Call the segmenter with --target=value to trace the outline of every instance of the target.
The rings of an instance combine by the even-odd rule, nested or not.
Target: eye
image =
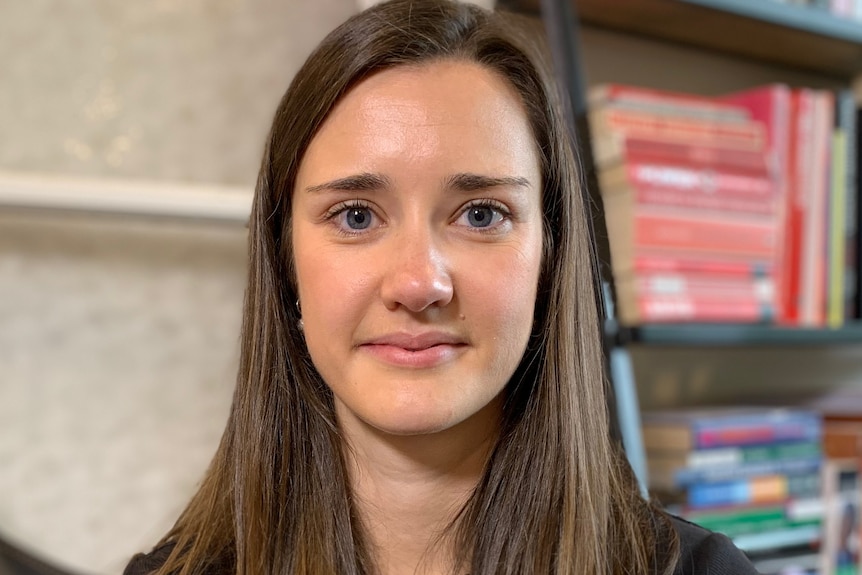
[[[353,235],[363,232],[374,226],[379,225],[378,218],[374,211],[364,202],[354,201],[339,204],[335,206],[326,214],[325,218],[336,226],[337,230],[342,234]]]
[[[362,230],[367,229],[370,225],[373,217],[371,212],[368,208],[362,207],[350,207],[344,210],[342,217],[346,226],[352,230]]]
[[[489,228],[497,225],[504,221],[509,215],[506,210],[495,202],[477,202],[467,206],[458,218],[457,223],[472,228]]]

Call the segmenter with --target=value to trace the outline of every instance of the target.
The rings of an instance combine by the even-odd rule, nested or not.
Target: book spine
[[[706,169],[720,170],[725,169],[736,170],[756,174],[768,174],[767,159],[761,150],[738,150],[699,144],[695,142],[660,141],[646,137],[628,134],[623,136],[616,154],[610,154],[601,160],[603,165],[618,161],[626,162],[643,161],[674,162],[696,166]]]
[[[820,458],[822,453],[820,441],[803,441],[795,442],[739,447],[728,447],[708,449],[692,450],[686,457],[685,466],[695,469],[763,462],[770,462],[787,459],[799,459]]]
[[[597,86],[589,90],[588,99],[590,107],[611,106],[637,108],[656,113],[691,116],[716,119],[728,119],[743,120],[747,118],[747,112],[742,108],[718,101],[710,97],[703,97],[685,93],[679,93],[628,85],[610,83]]]
[[[593,137],[592,141],[596,163],[602,166],[622,157],[625,150],[625,139],[634,138],[656,142],[663,142],[748,152],[762,152],[764,143],[763,125],[756,122],[729,122],[702,120],[694,118],[669,116],[610,108],[600,108],[590,113],[590,123]]]
[[[780,304],[781,310],[779,316],[786,324],[797,325],[800,319],[800,289],[801,273],[800,269],[803,235],[802,231],[805,212],[805,166],[811,151],[808,143],[811,139],[811,129],[810,125],[813,120],[813,105],[811,92],[807,90],[794,90],[792,97],[791,134],[791,151],[788,163],[788,193],[786,197],[785,224],[785,248],[782,269]]]
[[[679,190],[691,193],[697,192],[750,198],[771,199],[775,197],[775,188],[773,182],[767,177],[758,174],[736,173],[725,170],[721,171],[695,166],[632,160],[627,163],[627,180],[634,186],[653,187]]]
[[[699,273],[744,278],[760,278],[772,276],[772,264],[766,260],[758,262],[725,260],[726,259],[687,258],[672,254],[646,254],[640,253],[634,257],[634,270],[635,274],[660,273]]]
[[[832,164],[829,209],[829,216],[828,233],[829,237],[828,264],[827,325],[832,328],[838,328],[843,324],[845,317],[844,309],[845,299],[845,283],[844,274],[846,270],[844,253],[845,243],[845,228],[844,223],[846,219],[845,210],[846,205],[845,194],[846,180],[844,176],[845,168],[845,134],[839,129],[833,134],[832,151]]]
[[[805,412],[797,412],[777,419],[763,418],[741,418],[736,421],[732,418],[713,420],[703,419],[693,422],[692,426],[695,448],[700,449],[728,446],[762,445],[778,442],[805,441],[819,441],[823,432],[819,416]]]
[[[809,475],[791,476],[776,475],[724,482],[699,484],[689,487],[687,491],[687,505],[693,509],[700,509],[736,505],[745,505],[767,503],[779,503],[793,497],[811,497],[818,493],[820,488],[820,477],[818,473]]]
[[[774,315],[774,308],[755,297],[734,299],[723,296],[667,296],[645,295],[637,297],[637,316],[631,317],[623,308],[625,322],[630,323],[692,321],[709,322],[754,322],[771,320]]]
[[[840,129],[844,134],[844,214],[845,218],[843,223],[844,261],[844,276],[843,297],[844,319],[849,320],[858,317],[855,301],[857,269],[856,271],[857,218],[856,214],[858,197],[858,178],[856,101],[852,90],[846,89],[839,92],[837,98],[837,123]]]
[[[769,174],[776,187],[776,208],[774,212],[778,229],[778,237],[783,239],[777,245],[774,264],[775,274],[777,321],[782,324],[789,322],[785,317],[784,293],[786,289],[784,264],[786,244],[787,198],[789,192],[788,165],[791,149],[791,141],[792,91],[787,85],[773,84],[768,86],[726,96],[723,100],[747,108],[753,119],[764,123],[766,130],[766,155]]]
[[[778,530],[774,530],[737,536],[733,540],[734,544],[748,555],[759,552],[772,551],[797,546],[804,546],[811,548],[817,545],[821,538],[821,525],[804,525],[801,526]],[[835,574],[839,575],[850,575],[848,574]],[[814,573],[823,573],[818,571]]]
[[[731,518],[723,521],[705,521],[689,518],[689,520],[709,530],[721,533],[732,538],[744,535],[769,531],[791,529],[806,526],[820,528],[823,519],[815,518],[800,520],[789,519],[779,510],[775,516],[752,519],[743,516],[738,519]]]
[[[742,218],[731,216],[704,217],[699,214],[677,210],[658,208],[647,209],[643,206],[636,206],[634,221],[634,244],[638,247],[652,249],[672,249],[687,252],[710,252],[730,255],[734,254],[771,259],[776,248],[777,239],[775,222],[769,218]]]
[[[762,214],[773,214],[777,205],[775,183],[763,174],[740,172],[721,171],[693,166],[631,159],[626,165],[626,186],[621,188],[599,178],[603,193],[624,193],[633,189],[635,201],[640,204],[662,205],[702,209],[713,211],[729,211]]]
[[[680,469],[674,475],[674,487],[684,487],[701,483],[719,482],[750,478],[766,475],[790,475],[817,472],[821,465],[821,457],[801,459],[792,459],[747,463],[734,466],[725,466],[696,469]]]
[[[805,162],[803,178],[804,188],[804,210],[801,245],[800,281],[800,324],[819,328],[825,325],[827,272],[825,263],[828,248],[826,228],[828,216],[829,182],[829,158],[831,134],[834,122],[833,117],[834,105],[831,92],[823,91],[811,91],[813,117],[810,125],[810,136],[804,144],[805,154],[804,158]]]
[[[673,274],[663,273],[655,274],[651,273],[636,276],[633,280],[637,294],[642,295],[709,297],[725,297],[729,299],[747,299],[752,298],[765,303],[771,303],[772,287],[771,278],[728,278],[720,275],[704,274]]]

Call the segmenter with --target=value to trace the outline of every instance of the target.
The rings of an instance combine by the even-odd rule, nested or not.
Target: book
[[[829,203],[828,243],[827,258],[828,268],[827,279],[828,291],[826,299],[827,307],[827,325],[831,328],[839,328],[845,321],[845,296],[846,282],[844,276],[846,269],[846,261],[844,252],[846,244],[846,197],[846,134],[837,128],[833,134],[832,147],[832,164]]]
[[[843,224],[844,244],[844,288],[844,301],[843,308],[845,321],[858,317],[855,298],[857,286],[857,271],[856,267],[857,251],[857,206],[858,182],[857,133],[856,102],[852,89],[843,89],[836,94],[836,127],[843,135],[843,169],[844,181],[844,220]]]
[[[769,321],[774,317],[774,302],[772,297],[771,278],[700,281],[696,276],[692,279],[679,275],[660,275],[627,277],[619,276],[615,284],[620,319],[624,324],[633,325],[649,322],[675,322],[679,321],[718,322],[746,322]]]
[[[823,468],[824,529],[822,563],[821,572],[825,575],[857,575],[860,571],[860,504],[859,459],[827,459]]]
[[[823,498],[819,497],[801,500],[791,500],[778,504],[739,506],[715,509],[690,511],[684,514],[686,519],[707,529],[723,533],[729,537],[752,533],[803,526],[820,526],[824,516]]]
[[[591,109],[607,106],[677,116],[684,116],[715,120],[744,121],[748,119],[748,114],[744,109],[734,105],[718,101],[714,98],[629,85],[609,83],[591,87],[588,91],[587,98],[588,104]]]
[[[822,461],[820,456],[806,458],[777,460],[746,463],[728,466],[720,466],[705,468],[679,468],[675,469],[659,468],[652,465],[652,460],[648,459],[648,466],[650,485],[656,489],[663,490],[681,489],[697,485],[747,479],[773,475],[799,475],[819,472]]]
[[[723,96],[720,100],[746,108],[754,120],[762,122],[765,128],[765,155],[769,175],[774,183],[776,191],[776,208],[774,212],[779,229],[778,234],[782,238],[775,253],[775,271],[777,322],[787,324],[786,306],[781,303],[787,301],[789,296],[783,292],[790,289],[786,275],[788,270],[783,265],[786,259],[784,238],[788,232],[784,229],[787,223],[788,196],[790,192],[791,173],[789,160],[792,150],[791,130],[793,109],[791,88],[782,84],[771,84]]]
[[[591,129],[594,158],[597,165],[603,166],[621,157],[625,149],[624,142],[627,138],[648,139],[652,141],[665,142],[747,152],[762,152],[764,144],[763,126],[759,123],[750,121],[716,121],[685,117],[668,116],[655,113],[603,107],[589,112],[589,121]]]
[[[811,474],[797,475],[772,475],[720,482],[697,484],[688,487],[683,494],[687,506],[692,509],[701,509],[734,505],[744,505],[783,502],[790,498],[809,498],[819,494],[821,481],[820,472]]]
[[[798,441],[796,442],[782,442],[763,445],[740,446],[703,449],[672,451],[665,450],[659,451],[652,451],[650,455],[651,463],[659,468],[680,468],[685,467],[695,469],[708,468],[724,466],[734,466],[748,463],[767,462],[785,459],[795,459],[820,458],[823,452],[820,441]],[[825,437],[827,424],[823,423]]]
[[[635,275],[664,273],[677,274],[706,274],[717,277],[759,279],[774,277],[772,263],[767,261],[752,261],[725,255],[713,256],[705,254],[699,254],[695,256],[689,256],[658,251],[638,250],[631,262],[632,266],[631,270],[625,269],[621,266],[615,266],[621,277],[631,273]]]
[[[607,228],[611,238],[611,250],[614,268],[631,269],[630,261],[636,252],[642,250],[664,250],[682,255],[689,254],[711,253],[716,256],[746,258],[751,261],[773,262],[778,238],[778,231],[774,220],[768,217],[728,215],[714,212],[703,212],[663,206],[639,205],[629,194],[610,194],[603,196]]]
[[[810,143],[812,154],[807,158],[810,163],[806,175],[805,186],[807,211],[803,226],[803,242],[800,269],[802,285],[800,303],[802,308],[800,312],[800,321],[802,325],[813,327],[824,327],[826,323],[826,303],[828,236],[827,231],[829,196],[831,143],[834,123],[834,97],[831,92],[817,89],[813,92],[814,102],[814,118]]]
[[[779,442],[821,441],[821,418],[819,414],[811,410],[783,408],[737,407],[733,408],[713,408],[647,411],[642,414],[644,445],[648,452],[677,451],[755,445],[768,445]]]
[[[676,162],[693,165],[706,169],[728,170],[739,170],[752,173],[769,173],[766,158],[761,150],[742,150],[710,146],[695,142],[675,141],[664,141],[652,139],[647,135],[633,134],[620,134],[617,153],[604,159],[600,167],[604,169],[616,166],[636,159],[642,161]]]
[[[601,171],[598,178],[602,194],[630,194],[638,205],[649,204],[702,209],[708,211],[722,211],[761,214],[775,214],[778,206],[778,198],[774,181],[763,173],[741,171],[719,170],[678,162],[631,158],[627,162]]]

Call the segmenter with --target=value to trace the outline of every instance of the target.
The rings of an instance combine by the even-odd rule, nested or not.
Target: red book
[[[765,305],[757,298],[730,298],[723,296],[712,297],[702,296],[657,296],[646,295],[638,297],[634,303],[634,313],[630,313],[631,307],[624,298],[620,298],[620,316],[624,324],[634,325],[650,322],[713,322],[746,323],[772,320],[772,306]]]
[[[748,114],[743,108],[724,102],[719,101],[714,98],[642,87],[611,83],[592,87],[588,93],[588,102],[591,109],[603,106],[612,106],[621,108],[640,109],[664,114],[693,116],[705,118],[742,121],[748,119]]]
[[[774,183],[776,196],[776,209],[775,213],[778,238],[774,267],[775,271],[777,320],[780,324],[790,322],[788,305],[791,295],[787,292],[792,288],[787,277],[788,270],[785,265],[788,254],[785,254],[788,216],[787,212],[789,197],[791,138],[792,94],[789,87],[779,84],[772,84],[725,96],[722,101],[747,108],[753,120],[762,122],[765,128],[765,158],[769,176]]]
[[[761,278],[773,276],[772,262],[768,261],[757,262],[745,259],[737,259],[718,257],[706,257],[699,255],[693,257],[672,253],[655,252],[651,253],[642,251],[637,253],[633,259],[633,271],[636,275],[666,273],[697,274],[707,274],[718,277],[737,278]]]
[[[769,173],[765,155],[759,150],[738,150],[691,143],[658,141],[638,136],[627,135],[622,138],[618,157],[610,158],[606,165],[636,161],[674,162],[703,168],[726,169],[765,174]]]
[[[808,160],[806,156],[811,154],[810,144],[814,114],[813,91],[801,89],[793,91],[791,101],[791,120],[790,141],[791,151],[788,161],[787,199],[786,203],[783,264],[783,277],[784,287],[780,290],[781,296],[779,317],[786,323],[793,325],[800,323],[801,265],[803,234],[803,225],[806,208],[805,184]]]
[[[801,276],[803,295],[802,301],[801,320],[804,325],[822,327],[826,325],[827,296],[827,266],[829,245],[828,238],[828,228],[831,170],[831,149],[835,105],[833,92],[819,90],[814,93],[814,116],[812,145],[813,153],[809,159],[811,163],[810,174],[810,183],[806,185],[808,200],[804,229],[801,271]]]
[[[772,258],[776,244],[776,226],[770,219],[741,218],[734,216],[724,217],[716,216],[710,217],[657,209],[651,210],[645,207],[637,210],[632,223],[634,227],[634,245],[646,248],[676,249],[685,252],[712,252],[722,254],[737,254]]]
[[[725,275],[706,273],[650,273],[636,276],[627,284],[634,287],[638,295],[683,296],[714,297],[725,297],[729,299],[741,299],[756,298],[764,304],[771,306],[773,302],[772,297],[773,287],[771,278],[729,277]]]
[[[773,180],[761,173],[710,169],[688,164],[651,161],[632,157],[627,163],[602,171],[599,176],[599,183],[603,194],[632,193],[635,203],[674,206],[706,210],[774,214],[776,209],[776,192]]]
[[[624,323],[635,324],[646,322],[682,321],[725,322],[731,321],[748,322],[772,319],[774,315],[774,302],[771,278],[745,278],[706,274],[648,274],[620,280],[615,284],[621,317]]]
[[[759,152],[763,150],[764,140],[763,126],[759,122],[747,121],[718,121],[698,118],[670,116],[653,113],[609,107],[596,109],[589,115],[593,139],[594,156],[599,165],[605,165],[622,157],[625,150],[624,141],[629,138],[746,152]]]

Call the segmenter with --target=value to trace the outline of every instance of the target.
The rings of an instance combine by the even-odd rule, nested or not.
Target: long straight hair
[[[159,573],[210,573],[318,575],[369,575],[376,572],[351,494],[332,396],[310,361],[298,323],[290,234],[291,200],[298,168],[308,145],[337,102],[355,85],[371,74],[387,68],[451,59],[478,63],[509,81],[522,99],[542,161],[544,249],[533,332],[520,365],[507,386],[501,432],[478,485],[452,525],[457,569],[468,568],[471,575],[524,574],[671,573],[679,546],[666,517],[641,498],[624,458],[610,436],[602,349],[585,209],[576,153],[569,144],[559,102],[540,49],[507,16],[447,0],[392,0],[360,13],[329,34],[301,68],[278,106],[262,160],[249,227],[249,273],[244,305],[239,373],[226,432],[198,491],[162,543],[175,546]]]

